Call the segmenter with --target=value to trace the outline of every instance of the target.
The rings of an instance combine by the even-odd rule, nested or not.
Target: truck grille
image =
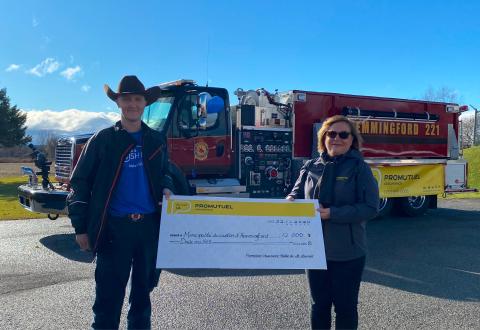
[[[70,138],[60,138],[57,143],[55,157],[55,175],[57,179],[69,179],[72,169],[72,149],[74,146],[74,142],[73,144],[74,139]]]

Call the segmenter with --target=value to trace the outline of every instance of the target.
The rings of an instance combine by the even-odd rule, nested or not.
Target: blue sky
[[[461,103],[480,107],[480,1],[263,1],[36,1],[3,0],[0,15],[0,88],[6,88],[12,103],[23,109],[62,111],[68,109],[78,109],[91,112],[116,112],[115,104],[104,95],[103,84],[107,83],[115,90],[122,75],[135,74],[148,86],[180,78],[191,78],[202,84],[227,88],[232,94],[236,88],[253,89],[263,87],[270,91],[295,89],[407,98],[420,98],[429,87],[438,88],[446,86],[457,92]]]

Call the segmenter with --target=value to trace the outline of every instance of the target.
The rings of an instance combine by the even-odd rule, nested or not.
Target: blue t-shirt
[[[148,180],[143,163],[142,146],[142,130],[134,133],[130,133],[137,143],[136,145],[125,158],[117,185],[113,193],[109,209],[109,213],[114,216],[124,216],[128,214],[135,213],[147,214],[155,212],[155,205],[151,193]]]

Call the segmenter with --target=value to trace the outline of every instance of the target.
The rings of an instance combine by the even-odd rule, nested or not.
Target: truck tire
[[[423,196],[415,196],[403,197],[398,199],[399,203],[399,210],[404,214],[410,217],[414,217],[422,215],[426,212],[429,206],[429,196],[421,195]]]
[[[58,219],[59,215],[60,214],[49,214],[51,213],[47,214],[48,219],[53,220],[54,220]]]
[[[391,198],[380,198],[379,208],[378,210],[378,214],[376,218],[381,218],[389,215],[391,212],[394,204],[394,200]]]

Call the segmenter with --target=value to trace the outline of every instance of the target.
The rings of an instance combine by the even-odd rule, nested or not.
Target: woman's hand
[[[330,208],[324,208],[323,205],[320,205],[319,209],[316,210],[320,212],[321,220],[326,220],[330,219]]]

